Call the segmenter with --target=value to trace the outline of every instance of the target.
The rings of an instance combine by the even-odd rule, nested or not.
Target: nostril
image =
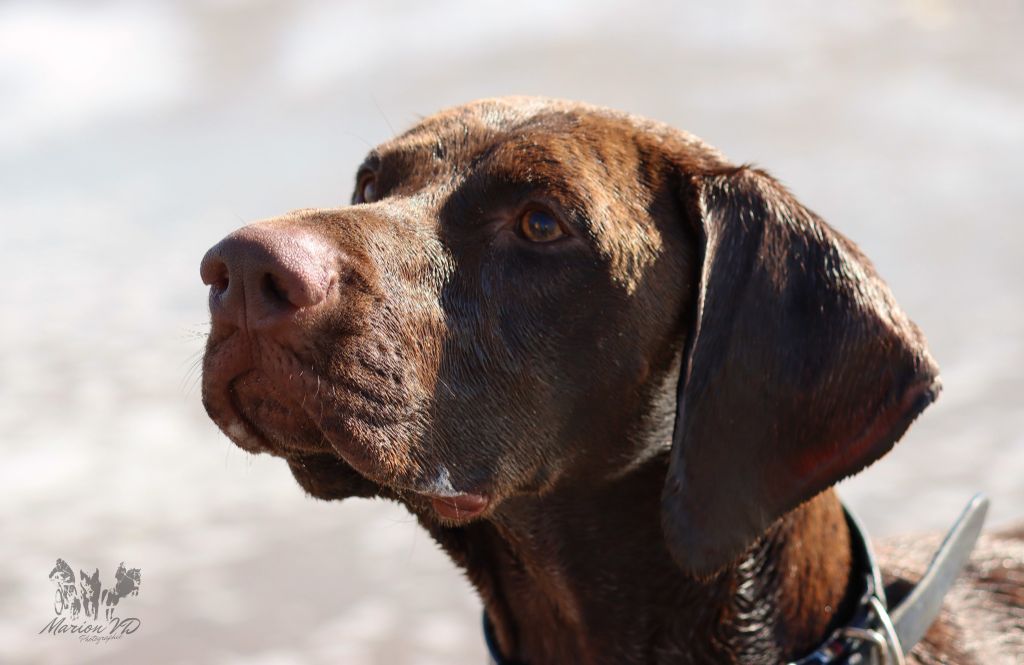
[[[208,275],[204,276],[204,282],[210,286],[211,294],[218,295],[225,293],[229,286],[230,282],[229,271],[225,263],[219,262]]]
[[[229,270],[226,262],[214,254],[212,250],[203,260],[200,268],[201,278],[204,284],[209,285],[214,293],[221,293],[227,290],[229,283]]]
[[[227,291],[230,282],[227,271],[225,270],[222,276],[219,276],[213,279],[210,283],[211,291],[216,294],[221,294]]]
[[[296,307],[289,296],[288,290],[280,278],[272,273],[265,273],[260,280],[259,285],[260,291],[265,301],[273,305],[280,306],[286,306],[292,308]]]

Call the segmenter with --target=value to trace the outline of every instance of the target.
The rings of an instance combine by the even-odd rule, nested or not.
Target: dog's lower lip
[[[480,514],[487,508],[489,501],[487,497],[475,494],[461,494],[452,496],[438,497],[431,497],[431,502],[434,509],[439,515],[445,518],[455,520],[462,520],[474,517]]]

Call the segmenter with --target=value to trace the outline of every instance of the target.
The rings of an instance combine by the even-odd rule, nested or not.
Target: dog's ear
[[[717,175],[695,177],[688,182],[687,205],[701,260],[692,331],[683,358],[670,466],[662,497],[662,524],[667,543],[678,564],[693,575],[709,575],[739,558],[780,516],[884,455],[939,392],[938,368],[928,352],[921,332],[896,305],[891,293],[856,246],[798,203],[784,188],[765,173],[742,166]]]

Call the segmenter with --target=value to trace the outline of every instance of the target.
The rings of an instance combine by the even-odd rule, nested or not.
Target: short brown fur
[[[884,455],[939,391],[938,370],[921,336],[862,253],[761,170],[730,164],[721,153],[685,132],[628,115],[574,103],[528,98],[480,101],[439,113],[370,153],[351,207],[303,211],[241,229],[210,250],[202,269],[211,290],[213,325],[204,362],[203,400],[210,415],[240,447],[282,456],[307,492],[324,499],[379,495],[405,503],[478,588],[504,656],[527,663],[778,663],[812,651],[848,614],[854,594],[848,529],[831,485]],[[973,564],[911,663],[1010,663],[1024,652],[1024,546],[1019,533],[984,538]],[[893,594],[919,576],[929,548],[896,545],[884,551]],[[562,237],[547,245],[529,241],[516,226],[533,209],[558,222]],[[464,519],[438,514],[437,499],[482,496],[487,508]]]

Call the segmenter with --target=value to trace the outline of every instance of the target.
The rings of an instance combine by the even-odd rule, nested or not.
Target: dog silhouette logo
[[[97,643],[130,635],[140,628],[141,623],[137,617],[120,618],[117,614],[119,602],[128,596],[138,596],[142,580],[140,568],[127,568],[124,562],[120,563],[114,574],[112,586],[104,587],[98,567],[90,574],[80,568],[77,580],[72,567],[65,560],[58,558],[48,577],[56,586],[53,607],[56,616],[40,631],[55,635],[76,633],[81,641]],[[99,618],[101,606],[103,610],[103,618]]]

